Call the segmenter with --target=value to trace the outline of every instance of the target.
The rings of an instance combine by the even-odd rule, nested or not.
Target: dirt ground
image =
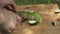
[[[14,34],[60,34],[60,22],[59,24],[60,21],[59,16],[60,18],[60,13],[56,14],[55,11],[59,9],[57,4],[42,4],[38,5],[29,5],[21,6],[17,6],[17,11],[20,11],[29,10],[27,11],[32,10],[36,12],[39,12],[41,14],[43,21],[42,19],[42,23],[34,26],[30,26],[27,22],[22,22],[24,23],[19,24],[14,32],[11,33]],[[52,26],[52,23],[51,25],[52,21],[56,20],[54,21],[56,21],[56,26]]]

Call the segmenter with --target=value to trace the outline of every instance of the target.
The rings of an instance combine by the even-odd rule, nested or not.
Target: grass
[[[19,5],[26,5],[37,4],[48,4],[52,3],[55,4],[59,4],[60,2],[60,0],[56,1],[58,0],[15,0],[16,4]]]
[[[60,0],[15,0],[16,4],[19,5],[27,5],[38,4],[58,4],[60,8]]]

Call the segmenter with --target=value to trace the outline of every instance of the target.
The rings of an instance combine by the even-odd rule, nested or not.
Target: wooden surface
[[[56,19],[60,18],[60,13],[56,14],[54,12],[59,9],[57,4],[41,4],[39,5],[33,5],[21,6],[17,6],[17,11],[30,10],[34,10],[32,11],[39,12],[40,13],[43,19],[42,23],[34,26],[28,26],[30,25],[26,22],[19,24],[14,32],[11,33],[14,34],[60,34],[60,21]],[[56,25],[57,26],[52,26],[51,22],[55,20],[57,22]]]

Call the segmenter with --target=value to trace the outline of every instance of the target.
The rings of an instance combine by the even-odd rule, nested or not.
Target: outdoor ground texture
[[[11,33],[14,34],[60,34],[60,22],[59,24],[60,20],[59,22],[60,19],[57,18],[60,18],[60,13],[56,14],[54,12],[59,9],[57,4],[42,4],[38,5],[29,5],[21,6],[17,6],[17,11],[32,10],[36,12],[39,12],[41,15],[43,19],[42,23],[34,26],[28,26],[30,25],[26,23],[28,22],[26,22],[19,24],[14,32]],[[57,22],[56,25],[57,26],[52,26],[51,22],[55,20]],[[57,19],[58,19],[58,20],[57,21]]]

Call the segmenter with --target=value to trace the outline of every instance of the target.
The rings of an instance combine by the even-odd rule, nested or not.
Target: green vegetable
[[[42,18],[40,14],[36,12],[17,12],[18,15],[26,17],[28,19],[33,19],[34,21],[34,19],[38,21],[38,22],[42,22]]]

